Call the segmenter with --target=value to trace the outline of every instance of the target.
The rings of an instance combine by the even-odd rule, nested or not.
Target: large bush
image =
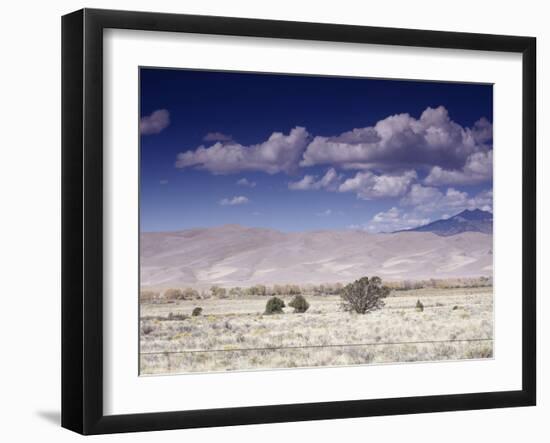
[[[385,304],[383,300],[389,295],[390,289],[382,284],[382,280],[377,276],[370,278],[364,277],[349,284],[343,288],[341,296],[342,300],[341,306],[345,311],[363,314],[382,308]]]
[[[283,309],[285,306],[285,302],[277,297],[272,297],[267,301],[266,305],[265,314],[276,314],[283,313]]]
[[[213,298],[226,298],[227,296],[227,292],[225,288],[220,287],[216,285],[215,285],[210,288],[210,290]]]
[[[240,287],[234,287],[229,290],[229,296],[232,297],[239,297],[243,296],[244,293],[242,288]]]
[[[184,288],[182,291],[182,298],[185,300],[192,300],[199,299],[200,297],[199,292],[196,290],[192,288]]]
[[[263,296],[267,295],[267,290],[266,286],[261,284],[258,284],[254,286],[247,289],[248,296],[249,295],[259,295]]]
[[[163,296],[164,300],[169,301],[173,301],[183,299],[183,292],[181,289],[177,288],[169,288],[164,292]]]
[[[188,288],[169,288],[164,291],[163,298],[165,301],[188,300],[199,299],[200,295],[198,291],[192,288],[186,287]]]
[[[290,307],[294,308],[294,312],[297,313],[302,313],[306,312],[309,308],[309,304],[303,295],[296,295],[291,301],[289,304]]]

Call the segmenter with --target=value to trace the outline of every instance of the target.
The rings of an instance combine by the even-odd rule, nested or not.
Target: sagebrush
[[[363,314],[380,309],[384,306],[384,299],[390,294],[390,289],[382,284],[382,280],[375,276],[371,278],[364,277],[353,282],[344,287],[341,295],[342,301],[341,305],[344,311],[353,312]]]
[[[308,310],[310,306],[305,297],[301,295],[296,295],[289,303],[289,307],[290,307],[294,308],[294,312],[297,313],[304,313]]]
[[[265,313],[269,315],[274,314],[278,314],[283,313],[283,309],[285,305],[284,301],[277,297],[271,297],[266,304]]]

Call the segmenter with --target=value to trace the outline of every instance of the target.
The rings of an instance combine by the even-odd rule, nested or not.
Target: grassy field
[[[486,288],[426,289],[392,292],[383,309],[364,315],[347,313],[340,310],[340,296],[305,296],[311,305],[307,313],[299,314],[287,307],[284,314],[263,315],[268,297],[260,296],[231,299],[184,300],[171,303],[141,304],[140,346],[141,374],[155,374],[348,365],[380,363],[491,358],[493,354],[493,295],[491,286]],[[202,316],[191,317],[191,313],[196,306],[203,307]],[[414,307],[420,298],[425,310],[419,313]],[[281,297],[287,305],[292,297]]]

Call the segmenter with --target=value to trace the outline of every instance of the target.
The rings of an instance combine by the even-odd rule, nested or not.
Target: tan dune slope
[[[226,225],[214,228],[185,230],[177,232],[141,233],[141,286],[183,286],[206,287],[215,284],[223,286],[248,286],[253,284],[346,282],[363,276],[377,275],[390,280],[459,277],[492,276],[492,235],[474,232],[467,232],[447,237],[443,237],[427,232],[404,232],[389,234],[369,234],[363,231],[355,230],[285,233],[269,229],[249,228],[237,225]]]

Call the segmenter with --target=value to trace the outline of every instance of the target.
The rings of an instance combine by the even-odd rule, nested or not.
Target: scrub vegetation
[[[347,285],[329,285],[325,293],[316,288],[305,289],[295,285],[282,285],[273,296],[273,289],[262,285],[253,289],[215,288],[210,295],[201,299],[201,291],[186,291],[144,291],[141,298],[140,343],[141,374],[181,373],[367,364],[493,358],[493,287],[486,285],[450,285],[446,287],[441,283],[429,286],[411,285],[412,289],[391,289],[374,276],[370,279],[360,279]],[[200,312],[196,299],[200,299]]]

